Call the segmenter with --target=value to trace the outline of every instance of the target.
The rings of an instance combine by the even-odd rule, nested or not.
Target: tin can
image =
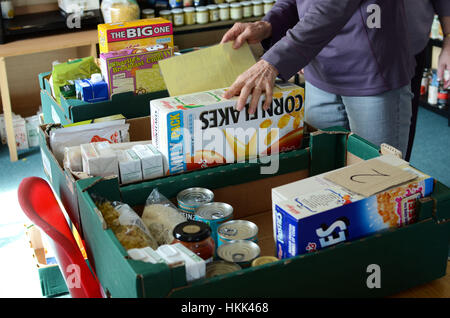
[[[211,190],[204,188],[197,187],[193,188],[189,188],[179,192],[177,196],[178,206],[181,212],[185,215],[188,220],[194,220],[194,214],[197,208],[204,204],[208,203],[213,202],[214,198],[214,194]]]
[[[279,260],[279,259],[273,256],[262,256],[253,260],[251,265],[253,266],[251,267],[263,265],[265,264],[274,262]]]
[[[254,242],[246,240],[237,240],[235,241],[231,241],[224,243],[218,247],[217,252],[217,256],[221,259],[228,262],[232,262],[237,264],[243,268],[250,266],[253,260],[259,257],[260,253],[260,249],[258,245]]]
[[[258,242],[257,236],[258,232],[258,226],[252,222],[245,220],[233,220],[222,224],[218,227],[217,232],[218,239],[217,244],[219,246],[227,242],[237,240],[245,240],[252,241],[256,243]]]
[[[230,221],[233,217],[233,207],[227,203],[217,202],[203,204],[203,205],[196,209],[194,219],[205,223],[209,225],[211,229],[212,233],[211,235],[215,242],[217,248],[218,245],[218,238],[217,231],[219,226],[225,222]]]
[[[222,275],[241,270],[241,268],[238,264],[225,261],[222,261],[218,260],[220,261],[214,261],[206,265],[206,278],[208,278]]]

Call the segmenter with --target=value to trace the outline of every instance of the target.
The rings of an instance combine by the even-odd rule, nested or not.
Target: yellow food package
[[[153,18],[149,19],[144,19],[120,23],[114,23],[98,24],[98,31],[100,53],[106,53],[112,51],[122,50],[127,48],[144,47],[160,44],[165,44],[173,48],[173,29],[171,21],[161,18]]]
[[[152,126],[152,139],[154,144],[164,156],[164,167],[166,174],[174,174],[186,171],[213,166],[220,164],[236,162],[274,155],[280,152],[296,149],[301,147],[303,135],[304,99],[304,88],[290,83],[275,83],[272,102],[267,110],[263,110],[262,106],[264,98],[260,99],[255,114],[248,114],[249,97],[245,110],[236,111],[237,97],[226,99],[222,96],[227,89],[218,89],[202,92],[154,100],[150,101]]]

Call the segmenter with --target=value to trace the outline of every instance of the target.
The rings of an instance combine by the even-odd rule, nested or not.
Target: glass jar
[[[241,3],[243,7],[243,16],[244,18],[248,18],[253,16],[253,7],[251,1],[243,1]]]
[[[229,20],[230,18],[230,10],[229,5],[228,3],[218,4],[219,10],[219,14],[221,22],[222,21]]]
[[[215,245],[213,238],[211,236],[211,228],[207,224],[203,222],[190,220],[179,224],[174,228],[173,232],[174,240],[171,244],[180,243],[192,251],[207,262],[212,261],[214,255]]]
[[[13,19],[14,17],[14,9],[13,2],[10,0],[1,0],[0,2],[2,15],[3,19]]]
[[[236,1],[237,0],[224,0],[228,3],[232,3]]]
[[[231,3],[230,6],[230,16],[232,20],[241,20],[243,17],[243,11],[241,3],[237,2],[235,3]]]
[[[208,8],[205,6],[201,6],[196,8],[196,22],[199,24],[207,24],[209,21],[209,15]]]
[[[173,25],[176,26],[180,26],[184,25],[184,14],[183,9],[179,8],[177,8],[171,10],[173,17]]]
[[[155,10],[150,8],[148,9],[143,9],[142,12],[142,18],[144,19],[155,18]]]
[[[214,4],[210,5],[207,6],[207,7],[209,11],[209,20],[210,22],[214,22],[219,21],[220,17],[219,10],[218,6]]]
[[[258,17],[258,16],[262,16],[264,13],[263,4],[262,0],[254,0],[253,2],[252,0],[253,8],[253,16]]]
[[[183,0],[183,5],[185,8],[188,7],[193,7],[194,5],[194,1],[192,0]]]
[[[160,17],[170,21],[172,24],[173,22],[172,12],[169,10],[163,10],[159,12]]]
[[[217,4],[221,4],[225,2],[225,0],[215,0],[214,3]]]
[[[274,5],[274,1],[272,0],[263,0],[263,9],[264,15],[268,13],[273,6]]]
[[[193,7],[187,7],[183,9],[184,13],[184,19],[185,25],[191,25],[196,23],[195,18],[196,14],[195,12],[195,8]]]

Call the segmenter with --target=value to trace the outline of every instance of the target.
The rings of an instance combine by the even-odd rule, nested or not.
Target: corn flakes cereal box
[[[196,169],[209,167],[221,164],[250,160],[263,156],[274,155],[280,152],[296,149],[301,146],[303,137],[304,95],[304,89],[291,83],[277,83],[274,89],[273,99],[267,111],[262,109],[263,98],[260,99],[256,113],[249,115],[248,111],[250,97],[247,101],[246,109],[238,112],[235,108],[238,98],[225,99],[222,95],[226,92],[225,88],[185,95],[154,100],[150,102],[152,126],[152,139],[156,147],[164,156],[164,168],[167,174],[174,174]]]
[[[128,48],[152,46],[158,44],[165,44],[173,48],[173,29],[171,21],[161,18],[153,18],[151,19],[144,19],[120,23],[115,23],[99,24],[98,29],[99,45],[100,53],[106,53],[111,51],[115,51]]]
[[[287,258],[325,248],[343,242],[354,240],[380,231],[385,229],[401,227],[415,222],[417,218],[416,211],[416,200],[422,197],[429,196],[432,192],[434,183],[432,178],[409,166],[407,162],[393,156],[387,155],[378,158],[382,161],[417,175],[416,179],[373,195],[369,197],[365,197],[350,191],[324,178],[324,174],[315,176],[272,189],[274,235],[278,258]]]
[[[100,67],[105,80],[108,84],[109,96],[119,93],[131,91],[137,94],[142,94],[164,90],[166,88],[158,63],[160,60],[168,58],[173,55],[173,48],[163,45],[155,45],[151,47],[127,49],[100,54]]]

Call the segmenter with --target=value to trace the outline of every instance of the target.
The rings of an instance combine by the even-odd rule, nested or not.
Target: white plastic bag
[[[105,23],[119,23],[136,20],[140,19],[140,10],[139,6],[135,0],[103,0],[101,5],[101,9]]]

